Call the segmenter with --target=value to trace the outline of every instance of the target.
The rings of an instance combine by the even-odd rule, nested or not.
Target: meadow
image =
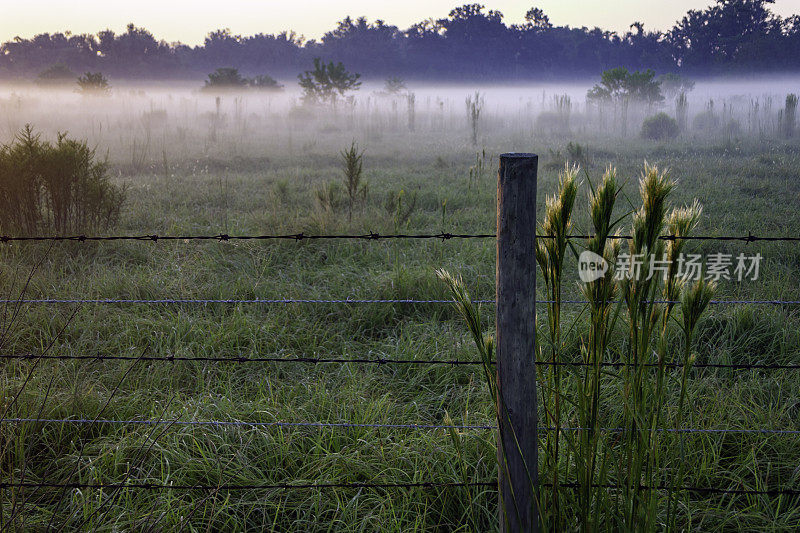
[[[2,353],[129,357],[125,360],[0,359],[0,406],[3,412],[0,466],[3,482],[54,483],[147,483],[185,488],[0,488],[1,518],[9,530],[73,529],[124,530],[486,531],[496,527],[497,490],[470,484],[497,479],[494,431],[495,417],[480,366],[242,361],[258,357],[477,361],[470,334],[453,307],[445,303],[14,303],[16,299],[248,300],[451,299],[435,268],[460,274],[475,299],[494,298],[495,240],[433,240],[368,241],[210,241],[5,243],[0,246],[0,281],[5,300],[0,345]],[[108,99],[9,87],[0,95],[1,142],[9,142],[28,123],[51,140],[60,130],[87,141],[109,164],[113,182],[125,188],[126,200],[111,235],[205,235],[417,233],[494,233],[496,218],[496,169],[500,152],[529,151],[539,153],[539,213],[567,163],[581,165],[575,233],[589,232],[586,195],[608,165],[616,166],[623,193],[618,208],[620,217],[634,207],[644,161],[668,169],[677,183],[673,204],[703,203],[698,235],[797,236],[800,231],[800,134],[786,139],[781,121],[786,82],[765,88],[700,86],[690,95],[689,126],[676,140],[655,142],[638,138],[640,124],[653,109],[630,109],[624,127],[613,110],[593,109],[559,87],[484,88],[481,116],[472,124],[464,105],[473,88],[420,89],[413,100],[363,90],[359,97],[322,111],[298,105],[294,94],[206,96],[182,87],[118,87]],[[788,433],[661,433],[658,444],[666,472],[688,463],[686,486],[800,490],[800,383],[797,369],[696,368],[688,376],[686,428],[783,431]],[[696,353],[701,363],[800,365],[800,305],[714,304],[697,329]],[[677,524],[681,530],[794,530],[800,518],[800,496],[690,492],[678,497]],[[800,250],[796,242],[688,242],[691,253],[762,254],[758,280],[721,280],[716,300],[800,300]],[[350,213],[340,155],[354,140],[363,151],[364,186]],[[587,316],[582,305],[564,307],[564,355],[576,359]],[[284,488],[231,489],[231,485],[424,482],[467,484],[463,486]],[[613,427],[620,422],[619,377],[610,371],[601,394],[604,425]],[[580,298],[575,259],[568,258],[564,298]],[[620,528],[613,515],[620,498],[610,488],[602,525]],[[360,423],[359,427],[255,425],[276,422]],[[147,360],[143,357],[231,358],[227,361]],[[481,307],[486,331],[493,329],[493,305]],[[611,351],[625,347],[624,326],[619,323]],[[548,335],[542,307],[538,327],[541,348]],[[659,497],[658,523],[665,526],[666,493]],[[691,119],[708,111],[718,119],[711,125]],[[564,488],[565,509],[576,505],[574,491]],[[159,425],[103,423],[99,421],[164,421]],[[672,407],[678,370],[668,373]],[[578,381],[582,368],[566,370],[566,379]],[[244,422],[239,425],[185,424],[205,421]],[[452,429],[378,426],[445,425]],[[678,337],[668,351],[681,353]],[[185,490],[193,484],[217,489]],[[76,419],[95,423],[42,421]]]

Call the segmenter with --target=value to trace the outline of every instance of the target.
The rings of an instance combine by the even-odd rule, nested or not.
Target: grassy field
[[[93,115],[72,130],[92,140],[109,158],[116,182],[127,186],[127,199],[116,234],[209,234],[419,232],[493,233],[495,221],[495,171],[499,152],[521,150],[540,152],[539,209],[555,187],[571,140],[589,153],[582,161],[594,181],[608,164],[617,166],[627,197],[634,203],[643,161],[669,168],[679,183],[672,201],[679,206],[696,198],[705,206],[698,235],[799,235],[800,218],[800,143],[768,136],[687,134],[668,144],[616,138],[577,126],[572,136],[533,134],[531,124],[489,115],[478,148],[469,145],[469,130],[458,109],[438,123],[420,110],[419,130],[412,134],[385,115],[349,127],[344,119],[298,117],[275,111],[199,131],[202,110],[146,131],[138,120],[126,130],[126,116]],[[0,360],[0,403],[6,418],[481,425],[494,425],[492,406],[479,366],[57,360],[22,361]],[[494,433],[483,429],[453,431],[415,428],[214,426],[3,422],[0,465],[3,481],[201,485],[256,485],[290,483],[349,483],[481,482],[497,479]],[[446,299],[450,296],[433,271],[440,267],[462,275],[475,298],[494,298],[494,240],[459,241],[183,242],[20,243],[0,246],[3,292],[10,298],[117,299]],[[440,304],[71,304],[6,306],[1,352],[62,355],[231,357],[303,357],[477,360],[469,334],[451,306]],[[255,530],[361,531],[384,530],[492,530],[497,510],[496,490],[483,487],[288,490],[1,489],[2,518],[11,529],[186,530]],[[689,466],[687,485],[703,487],[800,489],[800,434],[663,434],[658,441],[667,471],[684,459]],[[690,376],[687,428],[800,430],[800,384],[797,371],[695,369]],[[800,364],[800,316],[796,305],[716,305],[699,326],[698,362]],[[681,530],[794,530],[800,518],[799,497],[688,493],[678,500]],[[764,257],[758,281],[722,282],[716,299],[800,301],[800,250],[795,243],[707,243],[688,243],[687,252],[759,253]],[[340,152],[354,139],[365,149],[366,198],[349,220],[342,189]],[[619,382],[610,374],[603,392],[603,426],[614,427],[620,421]],[[564,353],[575,359],[586,319],[579,305],[564,311],[570,324]],[[586,231],[586,179],[579,190],[577,232]],[[576,264],[569,260],[566,296],[579,297]],[[38,118],[23,107],[6,111],[13,126]],[[472,170],[476,151],[485,150],[484,171]],[[493,306],[483,306],[487,332],[493,327]],[[614,349],[624,349],[623,325]],[[609,490],[609,508],[620,497]],[[678,338],[669,352],[680,353]]]

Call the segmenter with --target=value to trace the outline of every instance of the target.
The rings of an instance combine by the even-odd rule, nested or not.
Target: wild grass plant
[[[362,183],[363,163],[363,158],[364,152],[359,150],[358,145],[353,141],[349,149],[342,151],[340,155],[343,163],[344,183],[348,198],[348,221],[352,221],[353,207],[360,201],[365,201],[368,191],[367,183]]]
[[[97,161],[95,152],[86,143],[68,138],[66,134],[59,134],[55,144],[43,140],[29,125],[16,135],[15,142],[0,147],[0,226],[4,231],[34,234],[40,231],[66,234],[106,229],[117,221],[125,195],[124,190],[110,182],[105,162]]]
[[[472,145],[477,147],[479,132],[480,132],[481,118],[485,105],[485,98],[480,92],[476,91],[473,95],[468,95],[465,100],[466,109],[468,122],[470,127]]]
[[[542,271],[547,297],[547,341],[537,343],[537,363],[543,364],[537,377],[543,405],[541,410],[545,431],[540,486],[535,488],[544,529],[594,531],[610,528],[627,531],[656,531],[661,515],[657,487],[665,484],[671,488],[682,484],[687,464],[680,458],[676,474],[667,476],[659,435],[666,416],[668,398],[666,376],[671,313],[679,301],[683,316],[684,351],[675,429],[682,429],[688,374],[693,361],[691,349],[696,327],[714,292],[715,283],[701,279],[689,285],[679,275],[683,246],[700,219],[701,209],[696,201],[690,207],[670,209],[668,197],[676,185],[666,173],[646,163],[639,183],[641,204],[631,215],[632,235],[627,244],[628,262],[621,261],[618,228],[628,216],[615,217],[614,210],[620,191],[616,170],[610,167],[589,194],[589,218],[593,232],[585,248],[611,266],[596,279],[580,285],[588,304],[587,332],[579,334],[580,371],[564,375],[565,355],[562,314],[565,259],[569,250],[578,253],[569,239],[577,190],[578,167],[568,167],[560,173],[557,193],[547,199],[537,247],[535,259]],[[438,276],[446,282],[477,346],[491,394],[496,392],[490,357],[494,348],[490,337],[484,336],[478,311],[459,278],[440,270]],[[604,387],[614,386],[603,374],[603,362],[623,359],[616,402],[622,404],[622,434],[616,441],[604,434],[604,427],[613,426],[601,399]],[[674,528],[674,505],[671,492],[667,502],[667,519]],[[608,483],[615,478],[621,487],[617,496],[609,496]],[[576,429],[562,433],[565,419],[574,421]],[[612,342],[627,329],[627,343]],[[660,273],[646,272],[647,265],[659,265]],[[660,237],[665,233],[679,237],[667,242]],[[615,328],[620,315],[626,323],[622,328]]]

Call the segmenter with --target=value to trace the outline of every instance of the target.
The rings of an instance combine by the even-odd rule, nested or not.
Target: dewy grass
[[[602,386],[601,366],[606,354],[617,314],[612,314],[618,290],[610,268],[601,277],[582,286],[582,291],[589,304],[589,326],[588,341],[580,348],[587,369],[577,388],[576,408],[578,412],[579,426],[583,428],[577,435],[575,469],[576,476],[580,485],[578,513],[581,531],[591,531],[600,527],[601,506],[605,500],[602,486],[607,480],[607,468],[606,453],[601,447],[603,436],[600,430],[600,401]],[[616,180],[616,170],[609,167],[604,174],[600,185],[591,191],[589,199],[589,212],[594,232],[587,246],[587,250],[601,257],[610,265],[616,263],[620,248],[620,240],[609,239],[617,223],[612,216],[619,189]]]
[[[543,520],[550,523],[551,527],[560,530],[566,525],[562,520],[559,501],[562,452],[561,448],[562,404],[562,356],[561,299],[564,263],[571,226],[571,218],[577,192],[577,167],[567,167],[559,176],[559,190],[557,194],[547,198],[544,219],[539,231],[554,238],[536,240],[536,261],[541,269],[548,293],[548,328],[550,339],[550,356],[548,360],[553,364],[549,368],[541,369],[537,377],[541,383],[543,406],[547,426],[554,428],[554,435],[546,440],[545,453],[545,468],[549,472],[553,490],[540,492],[540,509],[547,513]],[[547,359],[539,355],[538,360]]]
[[[214,99],[173,88],[144,89],[143,97],[123,91],[90,105],[71,95],[0,97],[6,142],[28,121],[52,141],[63,128],[108,158],[110,182],[128,189],[115,234],[221,234],[219,176],[229,177],[228,225],[237,234],[292,233],[313,228],[314,190],[331,181],[338,185],[338,208],[322,233],[395,230],[395,210],[383,207],[388,194],[418,195],[414,213],[402,226],[409,233],[491,233],[495,222],[495,183],[484,179],[462,194],[476,151],[470,144],[462,94],[418,92],[415,134],[391,128],[387,108],[360,100],[352,129],[324,112],[305,117],[277,98],[247,97],[248,135],[238,133],[232,99],[224,99],[216,123]],[[83,482],[141,482],[208,485],[319,482],[491,481],[497,478],[495,437],[491,431],[456,431],[461,451],[446,432],[371,428],[281,429],[166,426],[154,433],[148,425],[2,424],[0,431],[13,445],[2,459],[4,480],[65,482],[85,440]],[[57,243],[35,274],[26,294],[38,298],[447,298],[447,288],[433,273],[434,266],[460,274],[475,299],[491,298],[494,292],[495,251],[493,239],[464,241],[330,242]],[[239,357],[318,357],[479,360],[471,338],[454,308],[440,305],[198,305],[140,305],[26,306],[8,335],[4,353],[38,353],[53,342],[52,355],[131,355]],[[492,425],[495,412],[482,366],[154,362],[138,362],[102,416],[111,419],[363,422],[383,424],[442,424],[448,415],[456,425]],[[493,531],[499,504],[495,488],[460,489],[257,491],[125,491],[70,490],[57,511],[57,491],[6,489],[1,497],[5,513],[18,530],[44,530],[54,512],[56,528],[72,530],[99,508],[83,529],[118,530]],[[563,151],[570,140],[588,148],[592,186],[597,192],[605,164],[617,167],[613,223],[631,209],[642,159],[668,165],[679,184],[669,197],[675,205],[704,204],[697,235],[791,235],[800,232],[798,138],[782,139],[777,114],[784,101],[759,108],[757,129],[725,147],[718,131],[661,144],[611,138],[594,116],[573,108],[573,135],[569,139],[533,125],[538,105],[509,112],[490,104],[489,96],[480,134],[488,155],[511,150]],[[662,481],[668,484],[684,461],[684,485],[725,489],[800,489],[796,472],[800,438],[794,435],[663,433],[658,434]],[[800,429],[797,413],[800,382],[796,371],[701,369],[693,365],[686,374],[683,428]],[[691,352],[697,363],[794,364],[800,362],[800,319],[796,306],[710,305],[695,330]],[[94,419],[129,363],[118,361],[40,361],[9,417]],[[669,522],[665,490],[657,499],[659,528],[683,531],[794,531],[800,518],[800,498],[674,492]],[[800,249],[793,243],[731,243],[688,241],[686,253],[762,253],[762,274],[756,282],[721,281],[714,299],[800,300]],[[585,299],[568,250],[562,284],[562,360],[583,360],[590,333],[590,307],[565,303]],[[130,168],[131,139],[144,139],[140,117],[154,99],[164,101],[169,119],[151,127],[170,155],[170,181],[151,160],[139,173]],[[354,139],[369,152],[370,195],[348,222],[339,151]],[[623,371],[602,367],[598,414],[600,427],[622,427]],[[627,306],[611,306],[604,362],[624,363],[628,346]],[[45,246],[30,243],[1,246],[0,277],[29,272]],[[625,483],[616,470],[625,449],[621,434],[602,432],[598,448],[608,484]],[[666,368],[661,428],[675,429],[683,369]],[[585,369],[566,367],[562,374],[562,424],[579,426],[577,408],[571,404]],[[617,489],[597,490],[594,530],[618,530]],[[0,388],[7,399],[19,390],[34,361],[0,361]],[[668,322],[667,362],[684,361],[681,305],[676,305]],[[575,233],[591,233],[595,226],[584,209],[589,183],[584,174],[572,218]],[[552,171],[540,167],[538,212],[543,216],[546,196],[556,192],[562,163]],[[567,514],[581,511],[576,490],[562,486],[560,509]],[[540,357],[550,357],[546,308],[539,305]],[[576,462],[562,461],[561,480],[577,481]],[[481,309],[482,331],[491,334],[492,307]],[[631,234],[630,217],[614,225],[609,233]],[[689,120],[703,103],[691,92]],[[540,276],[536,293],[545,300],[548,292]],[[441,203],[447,197],[447,221],[442,226]],[[560,449],[571,453],[565,429]],[[578,516],[570,516],[570,529],[580,529]],[[339,131],[321,131],[329,123],[339,124]],[[206,143],[213,124],[218,141]]]

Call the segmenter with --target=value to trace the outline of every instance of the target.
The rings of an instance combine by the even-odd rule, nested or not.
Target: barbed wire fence
[[[498,480],[462,482],[427,480],[406,483],[377,481],[364,482],[294,482],[263,484],[172,484],[130,480],[120,483],[84,483],[72,481],[26,481],[20,480],[0,480],[0,489],[74,489],[170,491],[277,491],[338,489],[361,490],[439,489],[469,487],[498,490]],[[266,356],[255,357],[233,354],[226,356],[196,356],[169,354],[114,355],[100,354],[0,353],[0,360],[41,361],[53,360],[96,361],[145,361],[172,364],[184,362],[211,362],[225,364],[306,364],[436,366],[481,366],[483,361],[452,359],[408,359],[381,357],[300,356],[296,357]],[[463,432],[496,431],[499,426],[484,424],[378,424],[346,422],[130,419],[18,417],[6,417],[7,405],[0,419],[0,425],[23,424],[115,425],[136,426],[196,426],[223,429],[228,428],[385,429],[420,431],[454,430]],[[111,236],[85,235],[59,236],[0,236],[0,244],[40,242],[76,242],[80,243],[126,241],[155,244],[163,242],[187,243],[195,241],[213,242],[248,241],[335,241],[430,240],[444,242],[454,240],[498,238],[494,233],[458,233],[384,234],[370,232],[361,234],[324,235],[299,233],[266,235],[158,235],[154,234]],[[307,298],[198,299],[178,298],[138,299],[25,298],[0,298],[0,304],[33,305],[88,304],[105,305],[207,305],[211,304],[298,305],[409,305],[451,304],[452,300],[434,299],[329,299]],[[701,494],[720,494],[766,496],[800,496],[800,490],[791,488],[773,488],[753,489],[744,487],[640,485],[640,490],[679,491]],[[800,435],[800,430],[772,428],[657,428],[657,432],[678,433],[793,436]],[[800,236],[780,236],[754,235],[748,231],[748,235],[660,236],[665,241],[683,240],[755,243],[800,242]],[[800,371],[800,364],[740,363],[695,363],[692,370],[769,371]],[[711,300],[712,305],[800,306],[800,300],[767,299],[763,300]],[[581,361],[536,361],[536,367],[559,366],[580,368],[595,365]],[[556,428],[539,426],[537,430],[545,434],[554,431],[583,431],[591,428],[571,427]],[[599,363],[600,367],[617,369],[635,365],[610,361]],[[644,367],[682,368],[680,363],[643,363]],[[627,431],[617,427],[601,427],[600,431],[617,433]],[[586,300],[561,300],[563,304],[586,305]],[[581,489],[577,483],[563,483],[558,486],[567,489]],[[611,490],[623,489],[623,484],[596,485]],[[570,235],[570,239],[590,239],[592,235]],[[494,299],[478,299],[474,303],[495,304]],[[609,239],[629,239],[633,237],[617,235]],[[549,300],[536,300],[536,303],[554,303]],[[547,487],[549,483],[541,482],[538,486]],[[666,300],[657,303],[680,303]],[[551,238],[547,234],[536,238]]]

